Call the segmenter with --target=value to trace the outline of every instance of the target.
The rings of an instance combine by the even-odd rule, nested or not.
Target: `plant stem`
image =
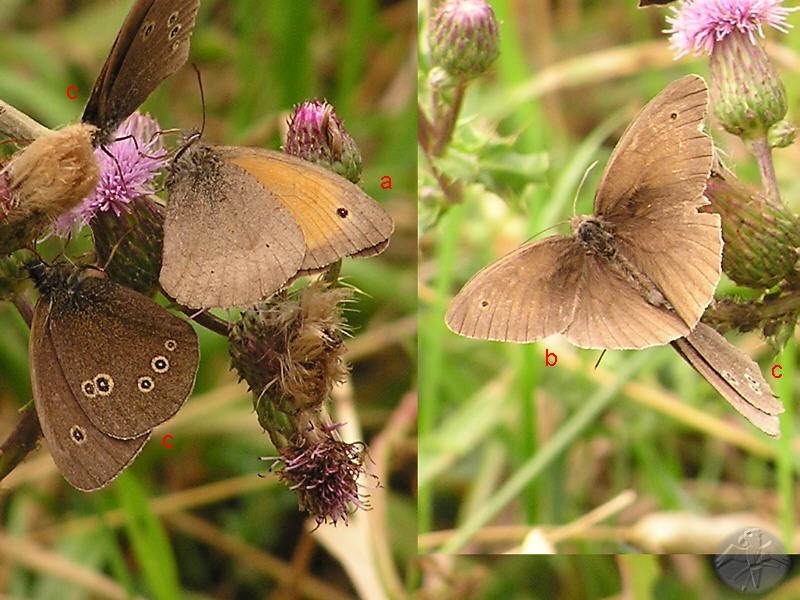
[[[758,163],[762,181],[768,201],[778,207],[782,207],[782,203],[773,164],[770,147],[767,139],[766,134],[761,137],[750,140],[750,148],[754,155]]]
[[[49,132],[50,130],[33,119],[0,99],[0,134],[10,138],[31,140],[42,136]]]
[[[452,103],[441,118],[436,120],[436,138],[433,148],[433,156],[441,156],[449,143],[451,139],[460,110],[462,105],[467,82],[465,78],[460,77],[455,87]],[[438,113],[440,106],[433,107]]]

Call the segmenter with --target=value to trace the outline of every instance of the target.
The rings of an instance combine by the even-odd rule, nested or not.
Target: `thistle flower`
[[[326,102],[314,99],[303,103],[295,108],[293,115],[289,118],[284,152],[325,167],[355,183],[360,179],[362,160],[356,143],[345,129],[342,122],[335,113],[333,106]]]
[[[331,424],[324,407],[333,385],[344,382],[347,372],[342,357],[344,351],[343,336],[346,329],[339,304],[350,299],[351,290],[347,288],[327,288],[316,281],[302,290],[280,294],[265,304],[244,312],[229,334],[232,364],[254,393],[254,404],[259,423],[268,433],[280,456],[270,458],[281,480],[297,494],[300,507],[312,513],[319,523],[345,519],[351,507],[362,508],[366,506],[358,490],[357,478],[363,468],[363,445],[342,443],[335,435],[336,426]]]
[[[360,492],[358,478],[364,470],[365,446],[361,443],[346,443],[334,437],[336,425],[321,429],[310,429],[299,443],[282,448],[278,457],[262,457],[262,460],[272,461],[271,470],[277,473],[279,480],[296,493],[299,507],[314,516],[318,525],[325,523],[336,524],[340,519],[346,524],[350,513],[357,509],[369,510],[368,497]]]
[[[476,77],[486,71],[499,55],[499,35],[498,26],[492,7],[484,0],[446,0],[438,8],[432,22],[429,39],[433,64],[443,68],[452,75],[468,78]]]
[[[319,408],[327,398],[334,384],[343,383],[347,373],[342,357],[344,349],[343,338],[346,329],[338,303],[350,299],[352,291],[347,288],[325,289],[322,285],[314,283],[292,294],[279,294],[270,302],[244,312],[230,333],[232,364],[256,395],[256,410],[264,428],[269,430],[271,414],[261,414],[260,407],[273,403],[282,412],[290,414],[299,410]]]
[[[664,32],[671,34],[670,45],[676,53],[676,59],[691,53],[698,56],[704,53],[711,55],[718,44],[722,43],[734,30],[743,33],[753,45],[759,44],[756,37],[765,38],[762,25],[767,25],[783,33],[787,33],[792,26],[786,22],[787,15],[797,9],[782,7],[783,0],[683,0],[679,6],[672,8],[673,12],[666,20],[672,27]]]
[[[678,58],[690,53],[697,55],[707,52],[710,56],[710,92],[715,111],[722,124],[728,131],[744,138],[763,137],[771,126],[781,120],[786,114],[786,94],[782,83],[761,42],[764,37],[763,25],[767,25],[785,34],[791,26],[786,22],[786,16],[795,9],[782,7],[782,0],[695,0],[681,2],[667,19],[672,27],[664,32],[671,34],[670,43]]]
[[[160,136],[155,135],[160,129],[158,123],[148,115],[142,115],[136,112],[123,122],[114,133],[116,141],[95,150],[94,154],[100,166],[100,174],[96,189],[77,207],[59,219],[56,230],[61,235],[70,234],[77,222],[83,225],[88,224],[97,213],[111,211],[118,217],[129,210],[129,205],[134,198],[152,192],[150,185],[158,170],[164,167],[167,161]]]

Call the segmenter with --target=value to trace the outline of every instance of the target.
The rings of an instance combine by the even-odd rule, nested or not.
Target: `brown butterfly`
[[[384,250],[394,229],[393,219],[385,209],[353,183],[322,167],[284,153],[256,148],[205,145],[196,135],[172,163],[166,183],[169,199],[165,219],[161,285],[170,296],[186,306],[207,308],[251,305],[271,295],[297,275],[315,271],[345,257],[369,257]]]
[[[587,348],[632,349],[664,344],[691,332],[711,299],[721,274],[721,231],[719,215],[697,212],[709,202],[703,195],[712,160],[712,140],[701,130],[708,107],[708,90],[703,78],[691,74],[670,84],[641,111],[626,130],[613,153],[595,195],[593,215],[571,218],[572,234],[552,236],[517,249],[474,275],[453,300],[446,315],[448,328],[467,337],[529,343],[559,332],[576,345]]]

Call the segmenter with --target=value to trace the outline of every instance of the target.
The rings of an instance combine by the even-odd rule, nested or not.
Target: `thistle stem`
[[[762,136],[749,141],[750,148],[758,163],[762,181],[768,201],[778,207],[782,207],[782,202],[772,159],[771,151],[766,134]]]
[[[436,121],[435,125],[436,129],[436,140],[434,141],[433,152],[433,156],[441,156],[451,140],[455,125],[462,106],[464,95],[466,89],[467,81],[464,77],[460,77],[455,87],[452,103],[450,105]],[[438,114],[440,106],[434,107]]]
[[[42,136],[49,132],[50,130],[33,119],[12,106],[1,100],[0,101],[0,133],[9,138],[32,140]]]
[[[36,411],[32,407],[23,413],[21,419],[14,430],[0,447],[0,482],[19,465],[31,451],[35,449],[42,435],[41,429]],[[29,327],[31,323],[33,309],[30,299],[27,295],[21,294],[14,299],[14,304]]]

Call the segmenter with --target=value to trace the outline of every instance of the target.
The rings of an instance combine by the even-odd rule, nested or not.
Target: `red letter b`
[[[548,349],[546,349],[546,366],[555,366],[557,362],[557,357],[556,353],[552,352],[551,351],[550,353]],[[554,360],[555,361],[551,364],[549,361],[549,357],[552,356]]]

